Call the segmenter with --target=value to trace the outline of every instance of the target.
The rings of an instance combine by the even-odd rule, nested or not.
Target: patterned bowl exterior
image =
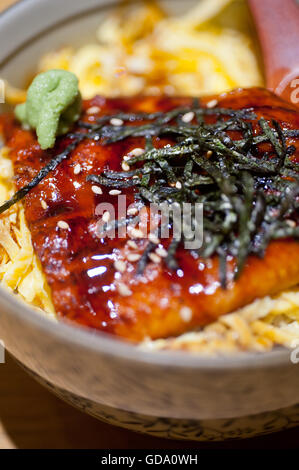
[[[39,382],[61,399],[88,414],[106,423],[140,433],[162,438],[180,440],[215,442],[219,441],[250,438],[288,429],[299,425],[299,405],[275,411],[262,413],[254,415],[238,418],[234,418],[207,420],[199,420],[173,419],[143,415],[105,406],[85,398],[76,395],[58,387],[43,379],[19,363],[20,366]]]

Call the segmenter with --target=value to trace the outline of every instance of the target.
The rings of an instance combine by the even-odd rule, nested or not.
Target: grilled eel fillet
[[[259,298],[273,294],[296,285],[299,281],[299,243],[291,239],[270,242],[263,260],[251,255],[238,281],[230,280],[226,290],[222,288],[219,281],[219,261],[217,255],[207,259],[196,259],[186,250],[179,248],[177,258],[181,268],[180,273],[169,271],[163,262],[158,264],[150,263],[142,276],[136,276],[136,262],[129,263],[125,273],[115,273],[114,260],[132,250],[127,246],[127,239],[99,239],[94,232],[98,218],[95,214],[97,204],[105,201],[115,204],[117,198],[108,194],[108,190],[103,188],[103,195],[95,194],[85,176],[91,174],[100,174],[104,168],[121,172],[121,158],[135,147],[144,147],[144,138],[129,138],[121,142],[104,146],[99,142],[86,140],[79,144],[68,159],[64,161],[27,195],[25,202],[25,213],[32,236],[33,245],[50,286],[57,314],[80,324],[135,341],[175,336],[214,321],[221,315],[231,312]],[[1,117],[0,125],[13,160],[17,189],[27,184],[54,155],[62,151],[70,142],[69,136],[59,139],[53,151],[41,151],[34,133],[24,130],[14,121],[12,116]],[[276,119],[280,125],[292,129],[299,129],[299,115],[294,108],[265,90],[258,89],[232,91],[217,97],[219,106],[236,109],[251,108],[258,118]],[[145,112],[168,111],[179,106],[190,106],[191,98],[145,97],[114,99],[96,97],[84,103],[85,114],[90,107],[101,108],[95,116],[84,114],[83,118],[92,122],[95,117],[120,112]],[[132,295],[123,295],[114,287],[117,281],[130,288]],[[182,307],[188,307],[192,313],[189,318],[180,314]],[[138,241],[137,253],[142,252],[147,241]],[[59,229],[59,221],[67,222],[69,229]],[[155,146],[163,146],[165,141],[156,138]],[[288,139],[287,145],[298,145],[296,139]],[[233,271],[234,260],[230,259],[228,271]],[[79,163],[81,170],[77,175],[74,169]],[[203,106],[211,99],[201,101]],[[294,158],[299,157],[298,147]],[[130,189],[126,194],[130,199]]]

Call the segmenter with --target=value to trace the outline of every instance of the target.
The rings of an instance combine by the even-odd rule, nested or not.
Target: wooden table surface
[[[283,449],[299,447],[299,428],[277,434],[249,440],[214,444],[171,441],[140,435],[104,424],[74,409],[57,398],[38,384],[16,365],[10,357],[6,354],[6,364],[0,364],[0,449],[32,449],[55,448],[80,449],[84,448],[107,449],[133,449],[142,448],[146,449],[220,448],[249,449],[254,448]],[[12,4],[16,0],[0,0],[0,10]]]

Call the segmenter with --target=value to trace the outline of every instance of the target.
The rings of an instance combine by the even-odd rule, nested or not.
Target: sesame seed
[[[102,189],[98,186],[94,186],[96,185],[92,186],[92,188],[91,188],[93,193],[96,194],[100,195],[103,194]]]
[[[182,183],[179,181],[177,181],[175,185],[175,186],[177,189],[181,189],[182,187]]]
[[[79,163],[75,165],[74,170],[74,174],[77,175],[81,172],[81,166]]]
[[[195,113],[191,111],[187,113],[182,116],[182,121],[185,123],[189,123],[194,119],[195,115]]]
[[[156,96],[160,94],[160,88],[157,86],[149,86],[146,91],[147,96],[148,95],[152,95]]]
[[[113,127],[114,126],[118,127],[123,125],[124,123],[125,122],[121,119],[116,118],[112,118],[110,121],[110,123]]]
[[[132,240],[128,240],[127,243],[128,246],[133,249],[138,249],[138,245]]]
[[[136,157],[140,156],[144,154],[145,150],[141,148],[136,148],[134,149],[128,153],[128,156],[131,157],[133,156]]]
[[[161,258],[156,254],[155,253],[151,253],[148,255],[151,261],[157,264],[161,262]]]
[[[138,213],[138,209],[134,207],[131,207],[133,208],[129,208],[127,211],[127,214],[130,215],[136,215]]]
[[[127,256],[128,261],[133,262],[134,262],[138,261],[141,257],[141,255],[137,253],[129,253]]]
[[[122,166],[123,171],[129,171],[130,170],[130,166],[125,162],[124,163],[123,161]]]
[[[120,294],[120,295],[124,296],[128,296],[132,295],[132,291],[130,290],[128,286],[122,283],[119,283],[117,287],[118,291]]]
[[[184,322],[190,322],[192,318],[193,314],[191,309],[188,307],[186,306],[181,308],[179,313],[181,318]]]
[[[155,251],[157,255],[158,255],[163,258],[167,257],[168,253],[164,248],[157,248]]]
[[[289,227],[294,228],[296,227],[296,222],[294,220],[288,219],[287,218],[286,222]]]
[[[150,241],[155,244],[159,244],[160,242],[159,238],[154,234],[152,233],[150,233],[148,238],[149,238]]]
[[[141,230],[134,228],[131,231],[131,236],[135,238],[143,238],[143,232]]]
[[[64,221],[62,221],[62,220],[58,222],[57,225],[60,229],[68,230],[70,228],[68,223]]]
[[[110,190],[109,193],[109,195],[116,196],[121,194],[121,191],[119,190]]]
[[[174,94],[176,90],[175,89],[172,85],[167,85],[165,86],[164,87],[164,92],[169,95],[173,95]]]
[[[206,157],[209,158],[212,156],[213,153],[210,149],[208,152],[207,150]]]
[[[103,222],[108,222],[110,219],[110,214],[107,210],[105,213],[104,211],[102,218]]]
[[[215,108],[213,107],[217,106],[218,102],[215,98],[214,100],[209,101],[206,106],[208,107],[206,108]]]
[[[46,210],[48,208],[48,204],[43,200],[41,200],[41,205],[44,210]]]
[[[91,106],[93,107],[88,108],[86,112],[89,115],[95,114],[100,112],[101,110],[101,108],[97,106]]]
[[[117,271],[121,273],[124,273],[126,270],[126,262],[119,260],[118,260],[114,262],[114,266],[116,270]]]

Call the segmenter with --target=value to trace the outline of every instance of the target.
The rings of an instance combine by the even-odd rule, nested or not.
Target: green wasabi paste
[[[18,120],[36,130],[38,141],[42,149],[52,148],[55,144],[56,136],[65,134],[69,131],[73,123],[79,119],[81,110],[81,96],[78,86],[78,79],[73,73],[62,70],[51,70],[36,76],[28,90],[26,103],[19,105],[15,108],[15,115]]]

